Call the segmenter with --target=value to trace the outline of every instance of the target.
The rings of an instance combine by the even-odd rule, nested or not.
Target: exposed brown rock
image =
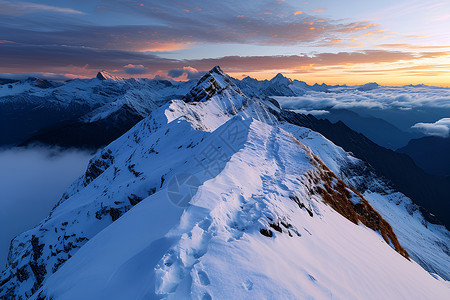
[[[295,138],[294,141],[305,149],[309,157],[311,162],[317,169],[308,171],[304,178],[312,183],[309,193],[312,195],[320,195],[323,200],[335,210],[352,222],[356,224],[360,222],[366,226],[379,233],[388,244],[392,244],[397,252],[409,260],[409,256],[406,250],[400,244],[391,226],[369,203],[360,193],[350,188],[340,179],[323,163],[321,159],[317,156],[307,147]],[[356,197],[358,201],[351,201],[352,197]]]

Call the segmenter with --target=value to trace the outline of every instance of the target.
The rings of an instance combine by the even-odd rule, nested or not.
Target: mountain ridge
[[[91,160],[85,174],[68,189],[50,215],[36,227],[13,240],[6,270],[1,275],[0,295],[44,299],[106,298],[111,299],[137,298],[236,297],[261,297],[265,294],[277,298],[325,297],[330,294],[340,298],[371,298],[367,284],[363,281],[357,288],[351,283],[353,276],[369,278],[379,297],[414,295],[442,297],[449,291],[440,278],[450,278],[446,249],[449,233],[444,227],[428,223],[411,200],[391,188],[364,163],[316,132],[283,120],[287,113],[266,99],[252,98],[221,85],[211,93],[204,92],[216,82],[227,83],[227,75],[214,72],[192,89],[198,93],[189,93],[196,101],[172,100],[157,108]],[[431,277],[415,261],[431,272],[440,274]],[[179,189],[192,191],[179,197]],[[412,258],[409,262],[401,253]],[[293,276],[278,276],[287,273]]]

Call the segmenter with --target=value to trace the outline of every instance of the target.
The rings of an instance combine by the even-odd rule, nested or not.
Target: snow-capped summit
[[[269,81],[271,82],[269,83],[280,85],[288,85],[293,82],[292,81],[291,79],[284,76],[283,74],[279,73]]]
[[[223,72],[219,66],[215,66],[215,67],[205,74],[198,82],[196,86],[192,88],[190,92],[183,98],[187,102],[199,102],[207,100],[216,94],[221,92],[226,89],[232,92],[242,95],[242,93],[239,88],[228,75]]]
[[[96,78],[103,81],[104,80],[122,80],[122,78],[113,75],[105,71],[102,71],[97,73]]]

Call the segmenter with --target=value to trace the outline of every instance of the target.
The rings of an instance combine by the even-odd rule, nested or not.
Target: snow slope
[[[309,198],[304,179],[305,172],[314,168],[306,150],[297,144],[289,133],[257,121],[244,121],[234,118],[223,126],[236,126],[247,135],[243,147],[230,158],[217,176],[204,182],[184,210],[173,205],[164,191],[158,192],[145,199],[124,216],[98,234],[44,284],[43,294],[58,299],[156,299],[162,296],[171,299],[222,299],[275,298],[280,299],[333,298],[340,299],[421,298],[444,299],[449,290],[447,286],[433,278],[419,266],[396,253],[377,233],[365,227],[353,224],[325,204],[317,197]],[[291,199],[294,194],[313,210],[313,217]],[[268,238],[260,233],[261,228],[271,229],[273,236]],[[219,134],[215,130],[210,137],[216,143]]]
[[[449,284],[437,275],[431,275],[418,264],[448,280],[448,232],[444,227],[428,224],[408,198],[392,190],[363,163],[315,132],[283,121],[274,105],[263,100],[249,98],[218,68],[214,68],[183,100],[174,100],[151,111],[150,115],[92,159],[85,174],[69,188],[51,214],[35,228],[18,236],[12,243],[7,268],[0,277],[0,296],[7,299],[185,299],[311,298],[318,299],[445,299],[449,293]]]

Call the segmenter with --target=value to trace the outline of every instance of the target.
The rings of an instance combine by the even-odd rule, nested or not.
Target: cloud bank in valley
[[[303,96],[295,97],[274,97],[280,104],[283,108],[296,111],[313,114],[320,118],[327,118],[327,114],[323,111],[330,111],[338,109],[344,109],[352,111],[364,116],[369,116],[382,119],[390,123],[404,131],[420,133],[428,135],[446,135],[448,128],[440,121],[435,121],[446,118],[450,115],[450,88],[443,88],[418,85],[420,86],[410,86],[392,87],[378,86],[368,90],[358,90],[358,86],[352,87],[342,87],[330,88],[328,92],[323,92],[307,91]],[[320,114],[316,113],[318,110]]]
[[[0,270],[5,264],[10,241],[16,235],[31,228],[48,215],[51,209],[57,202],[63,193],[72,182],[83,173],[92,154],[87,152],[70,150],[61,151],[55,148],[15,148],[11,149],[0,150],[0,254]]]
[[[411,127],[415,129],[416,129],[427,135],[446,137],[448,137],[450,132],[450,118],[443,118],[433,123],[416,123],[416,124]]]
[[[354,88],[333,88],[331,93],[317,92],[309,92],[300,97],[275,97],[284,108],[292,110],[319,110],[335,108],[336,109],[365,108],[388,109],[410,110],[416,108],[426,107],[437,108],[450,108],[450,88],[442,88],[422,86],[406,86],[402,87],[381,87],[366,91],[360,91]]]

